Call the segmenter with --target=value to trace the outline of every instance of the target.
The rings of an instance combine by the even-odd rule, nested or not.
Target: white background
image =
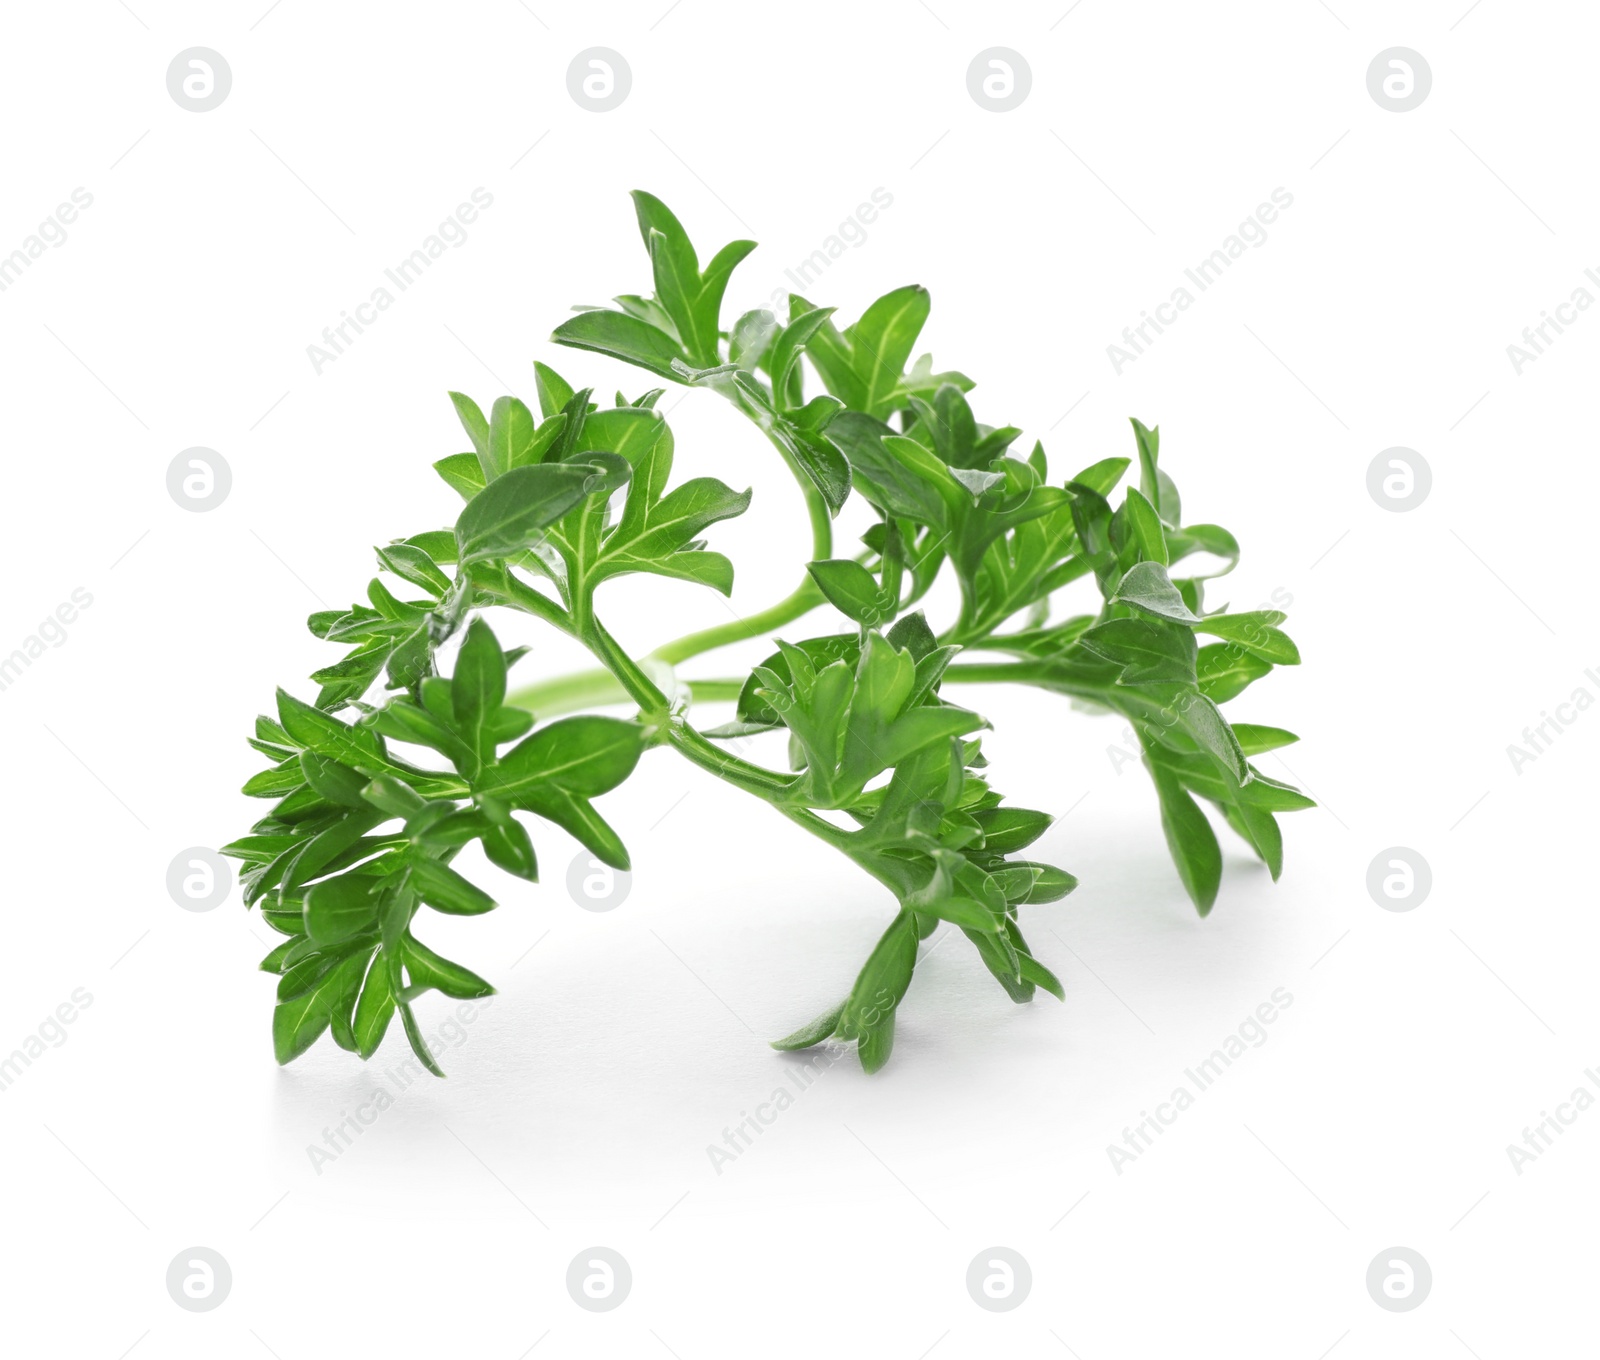
[[[0,253],[15,249],[80,185],[94,204],[0,296],[8,518],[0,651],[8,653],[79,586],[94,604],[1,695],[7,842],[0,1054],[82,987],[94,1001],[0,1099],[7,1182],[0,1296],[7,1353],[68,1357],[593,1356],[1028,1356],[1513,1357],[1567,1350],[1588,1322],[1600,1113],[1585,1113],[1519,1175],[1505,1151],[1600,1064],[1594,993],[1592,710],[1518,774],[1506,747],[1600,668],[1589,582],[1596,478],[1590,397],[1600,322],[1588,313],[1518,375],[1505,349],[1596,267],[1594,12],[1576,3],[1112,4],[901,3],[320,5],[105,2],[8,8],[0,71],[5,143]],[[808,293],[851,316],[889,287],[919,280],[935,298],[922,348],[975,376],[978,416],[1044,439],[1057,475],[1132,447],[1127,416],[1157,423],[1190,517],[1230,526],[1246,556],[1210,600],[1250,608],[1285,590],[1305,666],[1277,672],[1229,710],[1305,738],[1262,768],[1305,785],[1323,806],[1286,819],[1287,873],[1276,887],[1230,836],[1221,901],[1198,921],[1166,857],[1148,781],[1109,753],[1123,734],[1044,693],[976,689],[998,788],[1063,816],[1037,848],[1084,885],[1023,922],[1069,996],[1014,1008],[958,938],[919,967],[890,1067],[873,1079],[841,1061],[719,1175],[706,1152],[796,1066],[764,1044],[838,1000],[888,917],[884,895],[769,811],[658,751],[603,806],[634,852],[632,894],[611,914],[580,911],[563,887],[574,844],[540,826],[541,887],[497,881],[503,907],[487,919],[430,923],[430,940],[501,986],[442,1057],[451,1079],[416,1084],[320,1172],[307,1154],[405,1055],[398,1026],[368,1068],[324,1041],[288,1070],[272,1063],[266,928],[233,898],[207,915],[178,910],[164,887],[175,854],[235,837],[261,809],[234,792],[259,763],[243,742],[253,715],[331,656],[301,618],[363,592],[376,542],[448,523],[458,503],[428,464],[465,446],[444,391],[532,396],[533,357],[607,393],[648,377],[545,341],[570,304],[649,288],[627,189],[662,195],[706,255],[737,235],[763,243],[733,280],[731,306],[757,306],[879,186],[894,203]],[[807,544],[799,498],[761,439],[710,393],[670,393],[680,469],[756,489],[750,514],[710,533],[739,566],[732,608],[756,610],[796,582]],[[467,237],[319,376],[305,351],[479,185],[494,197]],[[1120,376],[1105,350],[1281,185],[1294,197],[1267,237]],[[1266,1036],[1120,1175],[1106,1151],[1278,987],[1294,997]],[[605,608],[634,651],[729,615],[709,590],[630,577]],[[614,1313],[583,1312],[565,1291],[567,1262],[597,1243],[628,1258],[634,1290]],[[232,1294],[212,1313],[180,1311],[163,1284],[169,1261],[201,1244],[231,1263]],[[1033,1294],[1012,1313],[981,1311],[963,1283],[971,1259],[999,1244],[1031,1263]],[[166,493],[168,462],[195,444],[225,456],[234,488],[218,510],[187,514]],[[1368,863],[1396,844],[1427,858],[1434,888],[1416,911],[1380,911],[1364,887]],[[1415,1312],[1380,1310],[1364,1285],[1369,1261],[1396,1244],[1428,1259],[1434,1288]],[[1427,57],[1433,90],[1412,113],[1380,109],[1365,88],[1371,58],[1399,44]],[[568,96],[567,63],[593,45],[623,53],[634,84],[621,108],[597,115]],[[221,51],[234,81],[220,108],[196,115],[167,95],[167,64],[192,45]],[[1367,464],[1396,444],[1421,452],[1434,480],[1420,509],[1388,513],[1366,491]],[[1033,89],[1016,111],[991,113],[967,95],[967,65],[994,45],[1025,56]],[[513,618],[502,635],[535,643],[521,680],[576,665],[572,648]],[[760,647],[685,668],[731,674]]]

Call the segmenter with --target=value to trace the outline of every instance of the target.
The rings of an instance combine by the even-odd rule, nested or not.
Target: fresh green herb
[[[946,695],[956,681],[1005,681],[1038,686],[1124,718],[1138,736],[1179,878],[1203,916],[1215,902],[1223,864],[1207,801],[1278,877],[1283,845],[1275,814],[1313,805],[1304,795],[1254,769],[1249,757],[1296,740],[1280,728],[1228,724],[1219,707],[1276,666],[1300,661],[1276,611],[1206,613],[1197,553],[1233,568],[1239,545],[1222,527],[1183,524],[1178,490],[1160,462],[1158,432],[1134,421],[1137,481],[1112,499],[1133,458],[1106,458],[1053,485],[1042,445],[1019,457],[1017,427],[980,424],[967,400],[971,379],[912,355],[930,307],[926,289],[896,288],[842,329],[831,310],[791,296],[787,321],[753,310],[722,326],[722,300],[733,269],[754,244],[735,241],[703,266],[679,221],[657,198],[634,195],[655,291],[575,314],[552,337],[730,400],[766,436],[805,494],[814,557],[789,596],[750,618],[667,642],[641,662],[614,640],[595,609],[599,586],[622,573],[649,572],[730,593],[734,566],[701,537],[751,499],[708,476],[673,482],[674,440],[652,392],[606,409],[544,364],[535,364],[537,416],[521,399],[451,396],[472,448],[434,465],[465,503],[452,526],[385,544],[365,603],[312,615],[312,632],[349,650],[311,678],[321,686],[312,704],[279,691],[276,716],[259,718],[251,744],[270,762],[243,790],[274,805],[227,853],[243,861],[244,896],[285,939],[261,964],[280,979],[273,1028],[278,1061],[290,1062],[324,1034],[366,1059],[397,1014],[420,1060],[437,1073],[412,1009],[424,992],[481,998],[491,985],[420,941],[421,909],[476,916],[496,901],[451,865],[468,842],[513,878],[537,881],[536,849],[522,813],[557,824],[608,866],[628,868],[628,850],[594,801],[626,780],[645,751],[662,746],[758,799],[849,858],[886,889],[897,908],[847,996],[775,1047],[853,1040],[869,1072],[885,1063],[922,942],[945,921],[964,935],[1013,1001],[1063,989],[1023,939],[1019,909],[1060,900],[1077,880],[1021,853],[1051,825],[1046,813],[1008,806],[990,786],[979,737],[987,721]],[[504,652],[480,610],[526,611],[584,644],[599,667],[509,692],[507,673],[522,651]],[[851,632],[774,640],[772,654],[742,679],[668,680],[672,667],[730,643],[791,627],[826,602],[856,625]],[[792,769],[772,770],[738,757],[718,741],[786,729]],[[836,556],[833,518],[853,492],[874,514],[860,547]],[[957,616],[937,632],[916,607],[947,567],[960,589]],[[691,719],[693,702],[733,700],[734,720],[705,731]],[[1093,611],[1057,618],[1052,599],[1084,577]],[[626,702],[634,718],[563,713]],[[459,636],[450,677],[438,671],[440,649]],[[804,359],[825,390],[808,396]],[[381,675],[388,698],[366,700]]]

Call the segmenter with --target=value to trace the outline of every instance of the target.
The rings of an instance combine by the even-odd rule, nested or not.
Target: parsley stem
[[[661,645],[650,654],[652,659],[674,665],[706,651],[765,634],[804,615],[824,603],[824,597],[808,573],[792,593],[766,610],[730,623],[692,633]],[[811,561],[827,560],[832,554],[832,518],[823,497],[770,427],[743,403],[734,402],[767,437],[786,465],[805,499],[812,536]]]
[[[1090,672],[1080,664],[1076,668],[1070,658],[1025,662],[954,662],[945,670],[945,675],[954,680],[966,682],[1018,682],[1038,685],[1075,696],[1103,702],[1104,696],[1120,688],[1131,688],[1105,682],[1103,665]]]
[[[790,451],[778,437],[771,423],[771,418],[758,413],[742,400],[736,400],[735,404],[762,431],[779,454],[805,498],[812,534],[812,560],[824,560],[832,556],[832,516],[820,492],[796,461]]]
[[[720,748],[691,726],[684,717],[671,715],[671,701],[644,670],[609,633],[591,611],[585,609],[586,622],[582,639],[629,697],[640,706],[642,720],[663,727],[667,742],[693,763],[738,788],[774,803],[784,814],[834,846],[843,848],[845,833],[807,809],[780,804],[777,797],[789,791],[795,776],[768,770]],[[712,682],[718,689],[739,692],[736,682]]]
[[[680,719],[673,722],[668,738],[671,745],[693,764],[746,791],[770,800],[774,794],[784,792],[793,781],[793,777],[768,770],[720,748],[686,722]]]
[[[736,679],[713,679],[686,681],[694,702],[734,701],[738,698],[744,687],[744,680]]]
[[[500,564],[496,566],[480,565],[471,569],[472,586],[481,594],[544,619],[566,633],[576,635],[576,628],[571,615],[557,602],[515,576],[508,565]]]
[[[609,670],[598,667],[532,683],[508,693],[505,701],[508,705],[527,709],[545,720],[586,709],[630,702],[629,693]],[[688,685],[692,703],[736,700],[744,682],[734,679],[712,679],[681,682]]]
[[[1036,683],[1045,678],[1050,669],[1049,665],[1014,662],[954,662],[946,668],[944,675],[952,681],[974,683],[1001,683],[1005,682]]]
[[[767,635],[824,604],[825,598],[808,573],[794,592],[755,614],[681,636],[655,648],[645,659],[674,666],[703,653],[755,637]],[[637,696],[615,675],[608,669],[596,668],[527,685],[508,695],[507,703],[551,717],[578,710],[589,704],[620,703]],[[575,635],[582,635],[583,625],[555,603],[505,570],[502,576],[479,582],[480,588]],[[753,423],[763,430],[792,474],[806,502],[812,537],[812,560],[825,560],[832,554],[832,521],[825,501],[774,434],[746,410]],[[737,698],[739,682],[710,682],[715,688],[691,682],[691,694],[696,701]],[[616,654],[632,663],[618,647]],[[641,670],[638,677],[650,683]]]
[[[591,611],[587,611],[588,621],[580,639],[615,678],[629,697],[639,706],[642,715],[648,722],[663,723],[667,720],[672,703],[658,685],[609,633]]]
[[[673,666],[709,651],[747,639],[765,635],[807,614],[826,601],[808,575],[804,583],[786,598],[755,614],[681,636],[654,649],[643,659]],[[609,669],[593,668],[532,683],[511,693],[505,702],[550,717],[579,710],[587,704],[623,703],[630,695]],[[511,577],[512,589],[491,588],[503,601],[543,617],[570,632],[574,631],[570,618],[545,596]],[[695,702],[736,698],[741,684],[736,681],[688,682]],[[707,682],[717,688],[702,688]]]
[[[661,645],[648,655],[652,659],[674,665],[708,651],[750,638],[765,635],[813,610],[826,601],[808,574],[802,585],[781,601],[758,613],[686,635]]]
[[[583,710],[588,707],[628,702],[627,693],[609,670],[597,667],[535,682],[508,692],[505,701],[507,705],[532,711],[543,719]]]
[[[1159,722],[1161,726],[1170,725],[1169,706],[1153,695],[1141,693],[1139,687],[1110,683],[1075,668],[1071,660],[1026,662],[955,662],[944,673],[946,680],[961,683],[1021,683],[1033,685],[1118,712],[1127,717]]]
[[[735,756],[717,746],[685,722],[679,720],[673,724],[668,737],[669,742],[690,762],[734,786],[764,799],[785,816],[834,848],[851,854],[851,832],[842,830],[807,808],[781,801],[778,796],[788,792],[795,777],[771,771]]]

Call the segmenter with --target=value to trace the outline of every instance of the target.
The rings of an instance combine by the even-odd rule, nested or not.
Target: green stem
[[[537,713],[541,719],[549,719],[588,708],[626,703],[631,695],[608,669],[595,668],[532,683],[508,694],[505,703]],[[735,679],[686,680],[693,704],[736,700],[743,687],[743,682]]]
[[[1121,713],[1128,719],[1158,721],[1165,710],[1161,701],[1138,692],[1138,687],[1117,685],[1075,670],[1072,664],[1056,660],[1036,662],[956,662],[946,669],[944,678],[959,683],[1015,683],[1030,684],[1098,705],[1103,708]]]
[[[813,547],[812,560],[824,560],[832,555],[832,519],[829,509],[820,494],[791,462],[791,466],[805,496],[812,533]]]
[[[844,848],[847,834],[807,809],[783,804],[778,800],[793,785],[794,777],[765,769],[721,749],[691,726],[684,717],[669,717],[670,701],[591,613],[585,641],[638,706],[645,720],[663,724],[666,741],[692,762],[724,781],[773,803],[781,812],[837,848]],[[712,681],[707,688],[726,697],[735,697],[742,684],[734,681]]]
[[[676,638],[655,648],[645,659],[675,666],[706,652],[772,632],[821,606],[826,600],[808,573],[799,586],[786,597],[755,614]],[[636,695],[612,673],[608,662],[607,669],[593,669],[534,683],[513,693],[506,702],[550,716],[578,710],[588,704],[620,703]],[[573,614],[514,576],[508,567],[497,573],[475,572],[474,583],[485,593],[547,620],[571,635],[586,641],[592,618],[586,591],[578,590]],[[792,474],[806,501],[812,538],[812,560],[824,560],[832,555],[832,521],[826,503],[774,432],[738,400],[733,403],[767,436]],[[737,697],[737,687],[731,693],[691,683],[691,693],[696,701]],[[714,682],[718,687],[738,684],[731,682]],[[617,654],[634,665],[618,647]],[[651,684],[641,670],[640,678]]]
[[[781,795],[787,793],[793,782],[793,776],[781,775],[741,759],[718,747],[685,722],[679,720],[673,724],[667,740],[690,762],[738,788],[762,798],[789,819],[833,847],[855,858],[850,840],[853,833],[840,829],[809,809],[781,801]]]
[[[473,586],[481,594],[489,596],[498,602],[516,607],[545,620],[569,635],[577,636],[575,621],[561,605],[513,575],[508,565],[495,568],[481,566],[470,569]]]
[[[596,657],[618,681],[628,697],[636,703],[647,720],[659,723],[666,723],[671,707],[669,698],[589,611],[589,622],[582,639]]]
[[[777,451],[799,487],[806,502],[812,534],[812,560],[824,560],[832,555],[832,518],[828,508],[820,493],[767,422],[741,403],[736,403],[766,436]]]
[[[692,702],[705,702],[734,701],[738,699],[744,688],[745,682],[739,679],[706,679],[683,682],[688,685]]]
[[[808,574],[803,584],[787,597],[759,613],[689,634],[659,646],[649,654],[652,659],[675,665],[708,651],[753,637],[765,635],[824,604],[824,598]]]
[[[974,683],[1040,683],[1050,675],[1051,667],[1046,664],[1033,664],[1013,662],[952,662],[944,672],[944,676],[954,681]]]
[[[679,637],[654,649],[644,660],[674,666],[711,650],[770,633],[826,602],[809,575],[804,584],[789,596],[759,613]],[[552,717],[586,706],[624,702],[630,695],[608,668],[593,668],[532,683],[510,694],[505,702]],[[576,637],[579,630],[574,620],[546,597],[512,578],[513,590],[485,586],[486,592],[544,618]],[[688,682],[696,702],[737,698],[741,681]]]
[[[1146,700],[1128,687],[1105,683],[1103,676],[1088,675],[1075,671],[1070,663],[1054,660],[1030,662],[957,662],[946,668],[945,677],[959,683],[1019,683],[1035,685],[1059,693],[1130,713],[1159,708],[1159,704]]]
[[[531,683],[507,694],[506,704],[538,713],[543,720],[591,707],[640,702],[641,687],[628,688],[609,668],[597,667]],[[1058,664],[1049,662],[957,662],[945,669],[945,678],[954,683],[1016,683],[1038,685],[1107,705],[1113,697],[1122,698],[1103,685],[1091,682],[1073,683]],[[686,680],[692,703],[729,702],[738,699],[746,682],[737,678]],[[644,659],[670,663],[737,639],[728,636],[691,649],[674,650],[678,644],[666,644]],[[663,700],[660,690],[637,663],[629,662],[642,682]],[[680,643],[730,632],[736,624],[679,639]],[[782,606],[775,606],[760,616],[765,631]],[[616,656],[624,657],[620,646],[611,640]]]
[[[669,699],[583,603],[571,615],[506,573],[492,584],[494,595],[546,617],[566,631],[577,633],[603,667],[529,685],[506,696],[507,704],[536,710],[546,717],[599,704],[630,700],[639,706],[643,720],[660,726],[662,737],[687,760],[733,786],[763,799],[794,823],[860,863],[851,832],[840,829],[810,809],[784,801],[795,778],[749,762],[716,745],[679,716],[671,716]],[[742,692],[744,682],[736,678],[690,682],[691,701],[733,700]],[[804,588],[762,615],[759,626],[739,636],[748,636],[772,626],[770,620],[779,610],[791,610],[790,619],[805,611],[796,604],[808,593]],[[721,644],[714,640],[698,650]],[[730,630],[707,630],[720,635]]]
[[[824,598],[808,574],[789,596],[757,614],[724,625],[699,631],[664,644],[650,654],[652,658],[674,665],[706,651],[773,631],[823,604]],[[806,503],[812,538],[812,561],[826,560],[833,554],[832,518],[826,502],[766,420],[735,396],[734,404],[760,429],[779,454],[800,489]]]
[[[671,702],[649,675],[606,630],[593,613],[590,593],[578,582],[571,614],[505,570],[480,583],[485,593],[544,618],[584,642],[602,667],[534,683],[507,695],[507,704],[539,711],[545,717],[594,705],[632,700],[639,707],[643,721],[660,725],[665,740],[690,762],[730,784],[767,800],[788,818],[836,848],[851,853],[850,835],[808,809],[782,802],[795,777],[766,769],[718,747],[680,716],[671,716]],[[755,615],[681,637],[657,648],[645,659],[673,666],[709,650],[770,632],[822,605],[824,598],[809,575],[789,596]],[[832,553],[832,518],[826,503],[770,426],[736,401],[767,436],[785,462],[806,500],[812,539],[812,560],[828,559]],[[741,680],[717,679],[689,683],[691,701],[735,700],[744,688]]]
[[[668,738],[669,743],[693,764],[740,788],[769,800],[775,795],[784,792],[792,782],[793,776],[786,776],[744,760],[717,746],[682,719],[673,722]]]
[[[509,692],[504,702],[508,705],[529,710],[546,719],[581,710],[587,707],[622,703],[628,700],[628,694],[608,669],[593,668],[532,683]]]

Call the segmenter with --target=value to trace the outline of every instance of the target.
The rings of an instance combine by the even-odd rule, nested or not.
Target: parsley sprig
[[[662,387],[607,407],[536,362],[536,408],[503,395],[489,409],[451,393],[471,448],[434,465],[465,502],[452,526],[383,545],[365,603],[312,615],[310,630],[348,650],[315,675],[314,703],[279,691],[276,717],[259,717],[251,745],[270,762],[243,789],[274,804],[249,833],[223,849],[243,862],[244,899],[286,938],[261,964],[279,978],[272,1030],[279,1062],[295,1059],[323,1034],[366,1059],[397,1015],[418,1058],[438,1074],[413,1009],[424,993],[481,998],[491,984],[426,946],[423,910],[479,915],[497,903],[452,864],[473,840],[498,870],[534,882],[539,868],[525,813],[560,826],[607,866],[629,868],[628,850],[594,802],[627,779],[646,751],[661,746],[764,802],[857,865],[891,895],[896,910],[845,998],[774,1047],[853,1040],[868,1072],[885,1063],[922,942],[944,922],[962,933],[1013,1001],[1063,989],[1022,936],[1021,908],[1057,901],[1077,885],[1065,870],[1021,856],[1052,822],[1047,813],[1010,806],[989,782],[980,714],[946,697],[952,683],[1002,681],[1038,686],[1124,718],[1138,737],[1180,880],[1203,916],[1214,905],[1223,864],[1207,801],[1278,877],[1283,859],[1278,813],[1311,806],[1311,799],[1256,770],[1249,758],[1297,739],[1282,729],[1228,722],[1219,707],[1298,653],[1277,611],[1206,612],[1200,557],[1220,576],[1237,564],[1239,544],[1219,525],[1184,525],[1178,490],[1159,460],[1159,432],[1133,421],[1136,458],[1108,457],[1055,484],[1041,444],[1018,456],[1019,428],[979,423],[968,400],[972,380],[912,355],[930,309],[925,288],[896,288],[841,328],[834,310],[792,295],[786,322],[763,308],[721,323],[729,276],[755,243],[734,241],[703,266],[679,220],[654,196],[633,195],[654,289],[574,314],[551,338],[729,400],[765,436],[805,494],[813,557],[790,595],[751,617],[682,637],[636,659],[607,631],[595,604],[604,582],[642,571],[731,593],[734,565],[701,536],[747,509],[751,497],[707,476],[674,481],[674,436],[656,406]],[[508,691],[508,672],[527,649],[503,650],[483,613],[518,609],[577,639],[596,659],[594,669]],[[679,680],[673,667],[751,637],[773,637],[773,652],[742,679]],[[769,769],[734,754],[727,741],[781,729],[789,735],[790,769]],[[835,556],[833,520],[853,493],[874,512],[858,551]],[[960,587],[957,615],[938,632],[917,607],[946,568]],[[853,623],[853,631],[794,638],[777,635],[827,603]],[[733,720],[702,730],[693,709],[706,701],[733,701]],[[1054,601],[1083,580],[1092,611],[1057,617]],[[637,710],[629,720],[580,710],[622,703]],[[824,390],[808,393],[807,363]]]

